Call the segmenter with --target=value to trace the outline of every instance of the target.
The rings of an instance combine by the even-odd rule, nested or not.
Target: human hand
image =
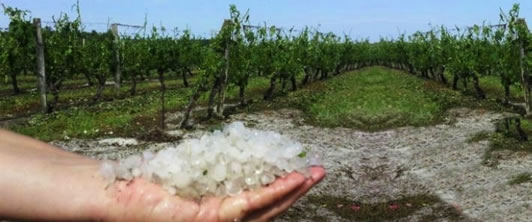
[[[209,197],[197,202],[170,195],[160,186],[138,178],[132,181],[121,181],[114,184],[106,191],[111,198],[106,207],[106,213],[103,214],[103,218],[93,218],[114,221],[242,221],[266,221],[278,215],[287,209],[313,186],[324,178],[325,172],[322,167],[312,167],[311,172],[311,178],[306,178],[297,172],[278,179],[270,185],[254,191],[247,191],[232,197]]]
[[[205,198],[197,202],[170,195],[160,186],[141,179],[130,181],[119,181],[109,186],[100,173],[100,161],[65,151],[40,141],[0,129],[0,167],[2,175],[0,179],[0,218],[6,218],[30,220],[69,221],[227,221],[249,220],[254,221],[265,221],[283,212],[312,187],[324,178],[325,170],[321,167],[310,168],[311,178],[306,178],[297,172],[278,179],[270,185],[253,191],[247,191],[237,196],[221,198],[217,197]]]

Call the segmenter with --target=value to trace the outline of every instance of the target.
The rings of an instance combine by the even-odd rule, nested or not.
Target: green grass
[[[523,173],[513,176],[511,180],[509,180],[508,184],[511,185],[516,185],[529,182],[532,182],[532,173],[528,172],[524,172],[526,173]]]
[[[486,95],[491,98],[497,98],[502,99],[504,96],[504,90],[502,85],[500,82],[500,78],[496,76],[484,76],[479,79],[479,80],[481,88],[485,91]],[[510,88],[510,97],[511,101],[521,101],[523,96],[523,94],[521,88],[517,85],[512,85]]]
[[[2,100],[0,100],[0,119],[9,118],[20,116],[29,115],[40,111],[39,93],[35,91],[33,92],[25,93],[20,95],[10,96],[4,95]],[[87,87],[80,87],[82,85],[74,85],[78,80],[73,80],[68,82],[72,88],[60,90],[58,108],[63,109],[72,106],[77,106],[90,104],[97,90],[97,86]],[[146,92],[157,91],[160,86],[158,81],[142,81],[137,84],[137,93],[141,94]],[[102,95],[102,100],[111,100],[115,95],[113,86],[106,86]],[[166,81],[165,82],[168,88],[182,88],[183,86],[181,80],[171,79]],[[128,97],[129,93],[130,83],[124,83],[121,88],[121,93],[122,97]],[[190,78],[190,84],[194,84],[197,78]],[[48,94],[49,101],[52,97],[51,94]]]
[[[521,152],[526,155],[532,153],[532,119],[521,119],[521,127],[528,136],[529,141],[523,141],[519,140],[515,132],[513,124],[510,132],[501,132],[491,133],[488,138],[490,142],[490,146],[484,155],[483,163],[488,166],[494,167],[497,166],[501,157],[498,153],[498,151],[507,150],[514,152]]]
[[[108,102],[104,102],[94,106],[86,107],[75,107],[60,111],[50,115],[46,114],[38,114],[33,116],[26,125],[12,127],[15,131],[47,141],[54,140],[63,139],[67,137],[74,138],[90,138],[100,136],[135,136],[147,130],[158,123],[157,118],[152,121],[149,117],[156,116],[159,109],[159,92],[155,91],[146,95],[118,101]],[[165,103],[168,108],[174,108],[185,105],[185,96],[190,90],[186,89],[182,89],[175,92],[169,92],[167,97]]]
[[[100,113],[96,113],[85,110],[75,110],[77,111],[63,112],[59,112],[54,115],[38,115],[32,118],[26,126],[15,127],[14,130],[26,135],[32,136],[42,140],[48,141],[56,139],[74,138],[88,138],[105,135],[107,134],[112,135],[114,129],[119,129],[123,132],[129,128],[128,123],[132,121],[133,115],[128,114],[124,114],[107,110]]]
[[[473,143],[480,142],[480,141],[489,139],[492,135],[492,133],[484,131],[484,132],[477,133],[467,140],[468,143]]]
[[[28,91],[37,87],[37,82],[38,80],[36,76],[32,74],[27,74],[25,75],[21,75],[17,76],[18,87],[23,91]],[[6,79],[4,78],[0,79],[0,95],[12,95],[13,89],[11,84],[11,80],[9,77]],[[70,88],[83,85],[87,83],[87,80],[82,76],[77,76],[72,79],[66,80],[63,85],[68,88]]]
[[[111,136],[115,136],[136,137],[147,133],[157,127],[160,122],[160,92],[155,89],[145,93],[145,94],[114,101],[102,102],[92,106],[75,106],[50,114],[41,114],[33,115],[27,123],[23,125],[12,126],[11,130],[46,141],[59,140],[67,138],[89,138]],[[181,110],[185,107],[194,87],[189,88],[180,88],[167,90],[165,102],[166,109],[170,112]],[[256,97],[258,92],[264,91],[268,85],[268,80],[264,78],[256,78],[250,81],[248,95]],[[230,102],[237,101],[238,95],[238,88],[232,88],[228,90],[227,99]],[[203,95],[198,102],[200,106],[206,103],[207,97]],[[82,92],[74,92],[79,95]]]
[[[487,102],[479,101],[431,81],[426,81],[405,73],[381,67],[372,67],[335,76],[325,81],[318,81],[308,85],[295,92],[279,93],[277,88],[277,96],[272,103],[261,100],[262,95],[268,87],[270,81],[266,78],[255,78],[250,81],[246,94],[257,102],[248,108],[240,111],[253,111],[288,107],[301,109],[305,114],[307,122],[314,125],[329,127],[341,126],[371,131],[380,130],[404,126],[420,126],[436,123],[442,120],[445,112],[449,108],[457,106],[467,106],[475,108],[494,108]],[[27,124],[12,126],[14,130],[46,141],[62,139],[66,137],[89,138],[104,136],[118,136],[136,136],[156,127],[160,121],[158,82],[142,82],[138,87],[141,94],[118,100],[108,100],[92,106],[83,102],[93,95],[94,89],[86,88],[67,90],[60,96],[65,109],[51,115],[36,114],[31,117]],[[184,109],[193,88],[179,87],[180,80],[169,80],[167,85],[175,87],[167,91],[166,106],[170,112]],[[26,112],[27,100],[37,100],[26,96],[14,96],[8,106],[4,100],[0,101],[0,107],[19,113]],[[232,86],[227,93],[227,103],[234,103],[238,102],[238,88]],[[532,124],[527,119],[521,126],[526,130],[532,133]],[[497,137],[502,147],[515,142],[506,141],[506,137]],[[200,97],[199,105],[206,105],[207,95]],[[113,94],[111,87],[105,93],[105,98],[112,98]],[[123,89],[125,94],[128,87],[125,83]],[[514,143],[521,147],[521,143]]]
[[[276,101],[283,106],[290,106],[298,108],[304,111],[310,123],[321,126],[334,127],[341,126],[373,131],[403,126],[420,126],[438,122],[442,117],[446,109],[459,103],[459,93],[424,81],[411,75],[401,72],[381,67],[372,67],[357,71],[342,74],[327,81],[314,83],[310,86],[290,94],[285,98],[281,98]]]
[[[33,88],[35,88],[37,84],[37,79],[34,75],[28,74],[26,75],[19,75],[17,78],[18,85],[20,89],[25,90]],[[0,81],[0,92],[5,93],[11,93],[12,91],[11,78],[9,77],[6,78],[6,76],[0,75],[1,76]]]
[[[504,89],[502,85],[498,76],[492,75],[483,75],[485,76],[480,76],[479,80],[479,84],[481,88],[489,99],[504,99]],[[521,89],[518,84],[515,84],[510,87],[510,97],[511,101],[523,101],[523,94]],[[469,80],[468,85],[467,94],[471,95],[475,95],[473,87],[473,82]],[[446,72],[445,76],[448,80],[449,87],[451,87],[453,78],[452,74]],[[457,87],[459,91],[465,91],[462,84],[462,80],[459,80]]]

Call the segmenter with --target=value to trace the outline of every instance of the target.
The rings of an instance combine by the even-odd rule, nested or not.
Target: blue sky
[[[108,21],[129,24],[142,25],[144,21],[144,16],[147,15],[149,24],[158,25],[162,24],[168,28],[177,27],[181,30],[188,27],[197,35],[209,36],[220,27],[223,19],[229,17],[229,4],[234,4],[242,11],[250,10],[250,19],[252,24],[260,24],[265,23],[288,28],[292,27],[299,28],[306,26],[320,27],[320,31],[332,31],[342,36],[344,32],[355,38],[364,38],[368,37],[372,40],[377,40],[381,37],[394,37],[401,33],[412,33],[418,30],[426,31],[430,29],[429,24],[464,27],[474,24],[480,24],[484,21],[494,24],[498,23],[500,7],[506,12],[512,7],[513,3],[521,3],[521,17],[532,18],[532,1],[519,0],[332,0],[326,1],[304,0],[190,0],[186,1],[168,0],[80,0],[83,21],[89,23],[86,28],[101,30],[105,28]],[[39,17],[46,21],[52,21],[51,17],[62,12],[73,13],[71,6],[75,3],[75,0],[0,0],[4,4],[24,9],[30,10],[32,17]],[[0,27],[6,27],[8,23],[8,18],[0,15]],[[131,30],[121,30],[127,32]]]

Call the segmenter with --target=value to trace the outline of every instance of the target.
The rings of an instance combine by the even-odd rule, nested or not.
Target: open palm
[[[114,197],[108,211],[107,220],[126,221],[239,221],[243,220],[250,221],[265,221],[277,215],[285,210],[325,176],[325,170],[319,166],[311,169],[312,175],[309,179],[298,173],[292,173],[282,178],[277,179],[273,184],[255,191],[248,191],[236,196],[223,198],[217,197],[204,198],[200,201],[189,200],[170,195],[158,185],[152,184],[142,179],[137,179],[130,182],[119,182],[109,188],[110,195]]]

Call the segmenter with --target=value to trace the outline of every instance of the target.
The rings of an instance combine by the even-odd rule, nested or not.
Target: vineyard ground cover
[[[62,110],[50,115],[37,114],[32,116],[27,124],[19,125],[9,127],[14,131],[46,141],[58,140],[62,140],[66,138],[80,138],[85,139],[99,137],[110,137],[114,136],[133,137],[137,137],[149,132],[158,126],[160,115],[160,94],[158,90],[148,90],[145,94],[118,100],[99,103],[93,106],[75,106]],[[165,104],[169,113],[182,110],[188,101],[193,88],[185,88],[181,87],[176,89],[167,90]],[[248,97],[258,99],[269,85],[268,79],[262,78],[254,78],[250,83]],[[238,101],[238,88],[231,88],[228,92],[228,101]],[[204,105],[207,101],[206,95],[199,100],[199,105]],[[158,88],[158,83],[154,83]]]
[[[477,100],[471,96],[464,96],[460,93],[433,81],[423,80],[402,72],[382,67],[371,67],[356,71],[346,73],[326,81],[315,82],[295,92],[287,93],[277,92],[278,96],[273,102],[262,101],[259,97],[267,86],[267,79],[257,78],[250,82],[248,93],[257,101],[244,110],[231,110],[231,112],[253,111],[289,107],[304,111],[308,123],[319,126],[332,127],[340,126],[370,131],[386,129],[409,125],[418,126],[433,124],[441,122],[443,113],[449,108],[460,106],[505,111],[503,107],[489,100]],[[133,136],[155,127],[159,120],[157,99],[159,86],[157,82],[145,81],[138,84],[139,95],[112,102],[113,88],[108,86],[104,94],[103,103],[93,106],[86,106],[95,91],[93,87],[65,90],[60,97],[65,109],[63,112],[49,116],[39,114],[34,116],[28,125],[15,127],[19,131],[47,140],[61,139],[66,136],[70,137],[93,138],[113,131],[114,135]],[[12,96],[0,103],[1,108],[0,117],[5,117],[11,113],[38,112],[37,95],[25,94],[27,95]],[[178,89],[170,91],[166,104],[170,108],[170,112],[181,110],[192,89]],[[490,139],[506,145],[511,144],[515,147],[524,146],[518,141],[513,141],[514,137],[490,135]],[[502,90],[493,78],[486,77],[482,80],[486,89],[491,87],[494,91]],[[238,88],[230,88],[229,104],[238,101]],[[530,120],[523,120],[522,128],[532,135],[532,125]],[[167,80],[170,87],[180,88],[181,80]],[[128,86],[126,83],[122,88],[122,94],[126,95]],[[200,105],[205,103],[205,95],[200,101]],[[518,94],[518,87],[511,91]],[[195,83],[195,77],[190,80]],[[213,125],[218,121],[211,121]]]
[[[521,127],[525,133],[529,136],[529,141],[521,141],[518,136],[513,132],[496,132],[483,135],[479,135],[476,137],[482,137],[478,140],[484,139],[490,141],[490,147],[486,152],[484,156],[483,163],[488,166],[495,167],[499,165],[500,161],[508,158],[511,156],[526,156],[532,154],[532,143],[531,139],[532,131],[532,119],[522,119],[521,122]]]
[[[492,133],[480,133],[471,138],[471,142],[476,142],[486,140],[490,142],[490,148],[485,152],[483,162],[486,165],[494,167],[498,166],[500,160],[512,155],[527,155],[532,152],[532,139],[522,142],[516,132],[494,132]],[[471,87],[464,92],[462,83],[458,83],[458,91],[461,91],[463,95],[459,106],[473,108],[477,108],[502,112],[517,112],[510,107],[505,106],[501,104],[502,96],[505,92],[500,83],[500,79],[496,76],[487,75],[480,78],[480,85],[485,92],[487,97],[485,100],[481,100],[475,99],[475,93]],[[523,102],[522,89],[516,85],[512,85],[510,89],[510,100],[513,102]],[[530,137],[532,136],[532,117],[521,118],[521,127],[526,134]],[[452,79],[452,76],[448,73],[445,74],[448,79]],[[434,83],[440,85],[440,83]]]
[[[444,85],[430,80],[423,80],[403,72],[381,67],[371,67],[345,74],[324,82],[317,82],[299,91],[291,93],[285,97],[279,97],[274,104],[266,103],[254,104],[254,111],[265,109],[296,108],[303,111],[306,117],[305,123],[321,127],[345,127],[369,131],[375,131],[407,126],[421,126],[437,124],[443,121],[446,110],[456,107],[464,107],[502,112],[512,112],[512,110],[501,105],[495,99],[496,95],[501,95],[502,89],[495,78],[488,76],[481,78],[482,86],[486,88],[488,99],[484,100],[477,100],[472,94],[455,91]],[[528,153],[532,152],[532,141],[519,141],[516,135],[498,132],[478,135],[470,140],[477,142],[483,140],[489,140],[491,145],[484,155],[484,161],[487,165],[496,166],[499,159],[521,152]],[[521,119],[521,126],[527,135],[532,136],[532,119]],[[519,87],[512,87],[512,97],[519,98],[520,92]]]
[[[522,173],[513,177],[508,183],[511,185],[516,185],[532,181],[532,173],[528,173],[528,172],[526,173]]]
[[[496,76],[492,75],[484,75],[479,78],[479,82],[480,86],[484,91],[488,99],[502,99],[504,94],[504,90],[500,82],[500,78]],[[523,102],[522,93],[523,93],[521,89],[518,85],[512,85],[510,88],[510,97],[511,101],[518,102]],[[475,93],[471,82],[468,82],[468,89],[465,91],[467,95],[475,95]],[[449,88],[453,77],[449,72],[445,72],[445,76],[449,81]],[[457,87],[459,91],[464,91],[464,87],[462,81],[459,81]]]
[[[255,104],[253,109],[259,110],[266,108],[283,108],[287,107],[300,109],[307,115],[307,123],[318,126],[335,127],[339,126],[370,131],[375,131],[405,126],[418,126],[434,124],[442,120],[444,112],[449,108],[461,105],[463,99],[459,93],[437,85],[426,84],[423,80],[402,72],[382,67],[371,67],[344,74],[324,82],[317,82],[299,91],[294,92],[285,97],[279,97],[274,104]]]
[[[501,85],[500,83],[500,79],[498,77],[494,76],[484,76],[479,79],[480,81],[480,85],[484,91],[485,91],[488,98],[495,98],[493,99],[500,97],[504,94],[504,90]],[[510,89],[511,101],[518,102],[523,102],[522,93],[523,93],[520,87],[516,85],[512,85]],[[498,98],[501,99],[503,98]]]
[[[409,125],[418,126],[437,123],[442,120],[443,113],[449,108],[459,106],[468,106],[474,108],[501,109],[497,105],[467,97],[431,81],[425,81],[395,70],[380,67],[376,68],[368,68],[349,74],[342,75],[325,82],[316,82],[301,90],[276,99],[275,103],[261,102],[253,104],[249,110],[291,106],[303,110],[307,117],[307,122],[314,125],[331,127],[340,126],[373,131]],[[118,135],[135,137],[154,128],[159,120],[157,97],[158,82],[143,82],[139,84],[139,95],[120,101],[108,102],[92,107],[85,107],[83,101],[89,101],[94,92],[94,88],[84,88],[64,91],[61,102],[73,107],[51,116],[35,115],[26,126],[14,127],[20,132],[46,140],[62,139],[66,137],[93,138],[91,137]],[[492,148],[485,154],[485,162],[495,164],[500,157],[496,152],[502,150],[529,151],[529,142],[522,143],[510,135],[494,133],[487,136],[492,143]],[[10,97],[0,104],[2,112],[10,113],[37,112],[39,108],[33,97],[38,95],[28,94]],[[185,89],[175,91],[171,90],[166,104],[173,112],[183,107],[190,90]],[[250,95],[260,95],[267,84],[266,79],[259,82],[253,80],[249,91]],[[481,80],[485,89],[501,90],[495,78],[486,77]],[[523,120],[522,127],[528,134],[532,135],[532,125],[530,120]],[[108,87],[103,100],[113,98],[112,87]],[[236,101],[237,89],[232,89],[230,100]],[[180,80],[168,80],[169,85],[180,84]],[[511,90],[518,97],[518,87]],[[201,103],[206,102],[203,97]],[[146,96],[141,94],[147,92]]]
[[[37,91],[30,92],[13,96],[8,96],[4,95],[2,100],[0,100],[0,120],[5,119],[10,119],[37,113],[40,111],[39,102],[39,95]],[[62,90],[59,97],[59,109],[64,109],[77,106],[84,106],[92,104],[92,98],[96,91],[98,86],[86,87],[86,81],[78,80],[75,80],[66,82],[65,89]],[[158,81],[154,81],[146,80],[147,81],[142,81],[137,84],[137,94],[140,96],[145,93],[158,90],[160,86]],[[107,86],[103,92],[101,100],[104,101],[110,101],[115,99],[114,89],[113,86]],[[182,81],[179,79],[167,79],[166,83],[170,90],[183,87]],[[125,81],[122,88],[121,86],[121,96],[119,99],[129,98],[129,90],[131,83]],[[196,82],[196,78],[192,77],[189,81],[192,85]],[[35,81],[32,85],[36,85]]]
[[[8,82],[6,83],[2,82],[0,85],[0,96],[18,96],[29,93],[37,91],[37,78],[32,75],[27,75],[27,77],[23,80],[18,79],[18,86],[23,92],[17,95],[13,93],[12,85]],[[70,80],[66,80],[63,84],[63,90],[73,90],[88,87],[87,80],[81,77],[79,78],[75,78]]]
[[[17,80],[19,88],[23,90],[26,90],[37,87],[37,80],[36,76],[32,74],[23,75],[19,75],[17,76]],[[0,79],[0,95],[4,96],[5,95],[10,95],[14,92],[13,91],[10,78],[6,76],[2,73],[0,75],[4,78]]]
[[[341,126],[369,131],[374,131],[405,126],[417,126],[430,125],[442,122],[446,110],[453,107],[465,107],[505,111],[505,109],[491,100],[478,100],[471,96],[465,96],[460,93],[433,81],[423,80],[402,72],[382,67],[372,67],[343,74],[326,81],[320,81],[312,83],[298,91],[289,93],[277,91],[277,95],[273,102],[263,101],[260,97],[267,87],[268,79],[257,78],[250,82],[248,93],[255,102],[245,109],[229,110],[231,112],[249,112],[290,107],[302,110],[305,114],[307,123],[318,126],[331,127]],[[136,137],[157,127],[159,121],[158,82],[143,82],[138,85],[140,92],[146,92],[133,97],[127,97],[121,100],[112,101],[113,94],[112,87],[108,87],[104,99],[110,100],[93,106],[85,106],[82,100],[90,100],[94,92],[93,88],[83,88],[75,90],[65,90],[61,97],[63,103],[72,103],[65,110],[50,116],[38,114],[32,117],[27,125],[13,127],[17,131],[49,141],[67,137],[88,138],[104,136],[117,136]],[[489,139],[493,145],[486,155],[486,160],[495,160],[500,156],[490,154],[502,150],[529,151],[530,142],[523,143],[511,135],[492,133],[481,139]],[[16,98],[14,105],[0,104],[2,112],[9,110],[19,113],[33,109],[37,112],[39,108],[35,100],[27,95],[20,95],[7,98]],[[182,110],[192,89],[179,88],[170,90],[165,105],[170,108],[169,112]],[[502,90],[493,78],[485,76],[483,86],[495,90]],[[238,102],[238,88],[230,88],[228,103]],[[532,121],[524,119],[521,127],[532,136]],[[181,85],[180,80],[168,80],[169,85]],[[215,120],[201,124],[216,125],[221,121]],[[199,105],[205,105],[207,97],[203,95]],[[519,96],[518,87],[511,90]],[[21,98],[34,102],[25,103]],[[205,114],[200,112],[194,115],[201,116]],[[122,89],[128,89],[127,83]]]
[[[527,155],[532,152],[532,141],[522,141],[513,128],[510,132],[506,132],[480,133],[470,138],[471,143],[486,140],[490,142],[490,147],[486,151],[483,158],[483,164],[494,167],[498,166],[500,160],[512,155]],[[453,106],[458,107],[466,107],[476,109],[482,109],[500,112],[518,113],[518,110],[501,104],[502,97],[504,90],[500,84],[500,80],[497,76],[485,75],[479,79],[480,85],[486,94],[486,99],[480,100],[476,98],[476,94],[470,85],[465,91],[461,81],[458,85],[458,91],[461,95],[459,101]],[[510,102],[523,102],[522,89],[516,85],[510,86]],[[532,117],[521,118],[521,127],[525,134],[532,137]],[[443,87],[449,89],[450,85],[446,86],[440,83],[429,80],[425,80],[425,86],[431,86],[427,88],[435,89]],[[446,73],[447,79],[452,79],[452,75]]]

